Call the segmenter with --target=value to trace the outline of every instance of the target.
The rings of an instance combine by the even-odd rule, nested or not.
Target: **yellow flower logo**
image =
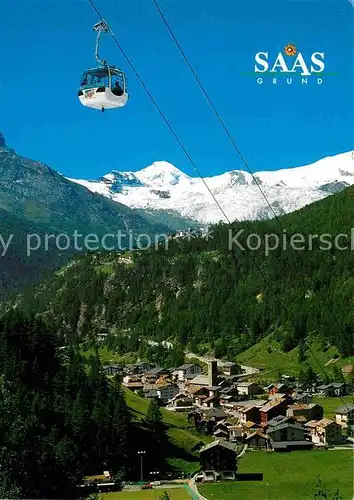
[[[296,46],[293,44],[288,44],[284,49],[285,54],[289,56],[295,56],[297,52]]]

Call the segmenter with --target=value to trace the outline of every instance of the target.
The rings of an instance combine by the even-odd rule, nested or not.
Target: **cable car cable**
[[[219,203],[212,191],[209,187],[199,171],[193,159],[189,154],[181,140],[159,106],[137,71],[115,36],[111,29],[102,16],[102,15],[97,8],[93,0],[88,0],[96,12],[99,17],[105,22],[108,28],[108,32],[111,36],[113,40],[116,44],[118,48],[121,52],[140,83],[144,89],[160,115],[183,151],[185,155],[198,175],[201,179],[214,200],[228,224],[232,224],[229,219],[224,210]]]
[[[241,152],[233,136],[229,130],[213,102],[195,70],[186,55],[182,47],[174,33],[168,21],[159,5],[157,0],[152,0],[152,2],[156,8],[162,20],[176,45],[179,50],[181,55],[195,79],[199,87],[213,111],[219,123],[227,135],[233,147],[239,156],[261,193],[263,197],[273,214],[282,231],[286,231],[286,229],[281,222],[273,207],[269,201],[257,178],[249,166],[245,158]],[[342,329],[342,326],[334,314],[330,309],[325,299],[323,299],[333,317],[340,328]],[[315,281],[311,275],[309,277],[315,286]],[[298,256],[302,264],[303,262],[302,258]],[[308,342],[305,339],[305,341],[310,349]]]
[[[193,159],[190,155],[179,137],[154,98],[128,56],[118,41],[110,27],[101,14],[94,2],[94,0],[88,0],[92,7],[96,13],[107,27],[107,31],[110,35],[118,48],[119,49],[138,80],[144,89],[157,110],[181,148],[194,169],[202,181],[218,207],[229,225],[231,226],[231,222],[212,191],[199,171]],[[268,285],[271,283],[267,279],[262,270],[256,262],[249,250],[248,249],[247,253],[260,274]],[[345,406],[348,408],[345,401],[340,397]],[[234,222],[240,222],[237,218]],[[290,320],[293,324],[293,320],[289,317]]]

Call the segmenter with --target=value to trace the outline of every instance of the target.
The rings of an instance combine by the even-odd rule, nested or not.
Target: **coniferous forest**
[[[24,292],[18,301],[27,312],[35,312],[58,331],[63,340],[95,338],[98,333],[106,332],[115,337],[115,342],[123,353],[136,350],[139,337],[144,337],[158,341],[168,339],[180,346],[186,346],[193,352],[216,351],[219,357],[233,358],[271,332],[287,352],[312,335],[317,335],[323,344],[335,345],[343,356],[353,355],[353,340],[354,254],[350,247],[350,229],[354,217],[353,187],[344,191],[281,218],[281,228],[276,220],[233,224],[231,229],[223,224],[213,226],[211,238],[173,239],[152,249],[132,251],[126,254],[108,253],[91,253],[76,259],[33,291]],[[265,255],[264,244],[257,250],[251,250],[246,242],[249,235],[256,234],[263,243],[268,235],[277,234],[279,238],[290,237],[299,233],[304,237],[304,250],[295,250],[287,243]],[[237,240],[247,251],[232,243],[232,239],[242,228],[243,232]],[[334,244],[335,236],[343,233],[349,237],[340,241],[340,248]],[[325,235],[332,245],[321,245],[319,235]]]
[[[97,349],[87,356],[82,356],[82,344],[87,341],[94,346],[98,333],[108,334],[107,341],[122,353],[139,351],[142,339],[171,340],[176,346],[168,355],[168,366],[178,366],[183,360],[185,347],[195,353],[213,349],[217,356],[231,359],[272,332],[286,352],[299,344],[299,357],[308,336],[315,335],[326,345],[335,345],[343,356],[353,355],[354,252],[350,249],[320,249],[318,239],[301,251],[279,248],[265,255],[264,248],[249,252],[229,245],[230,228],[221,224],[212,227],[212,238],[172,239],[155,249],[137,250],[125,253],[94,253],[77,257],[34,289],[25,290],[3,306],[0,324],[0,498],[77,498],[76,486],[85,475],[108,469],[117,477],[139,478],[137,451],[143,445],[156,460],[155,466],[163,471],[169,447],[158,406],[152,402],[143,422],[135,422],[125,401],[119,377],[108,380],[104,375]],[[340,233],[349,234],[354,214],[353,188],[281,218],[289,236],[300,232],[304,235],[327,233],[333,237]],[[232,234],[245,229],[238,241],[246,247],[247,235],[257,233],[263,240],[268,233],[283,234],[276,221],[233,223]]]
[[[137,451],[142,445],[149,453],[150,465],[165,471],[164,457],[167,444],[159,407],[153,403],[143,423],[133,422],[132,415],[125,401],[118,376],[107,380],[97,354],[84,359],[74,345],[63,348],[58,341],[58,336],[46,328],[41,320],[30,318],[12,310],[1,320],[0,331],[0,498],[79,498],[77,486],[84,476],[107,470],[111,472],[117,483],[123,478],[138,479],[140,474]]]

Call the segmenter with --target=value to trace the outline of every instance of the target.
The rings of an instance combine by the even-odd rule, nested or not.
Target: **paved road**
[[[188,358],[194,358],[198,359],[206,364],[209,360],[210,361],[216,360],[219,366],[222,366],[223,362],[220,360],[216,358],[214,358],[210,356],[202,356],[192,353],[187,353],[184,355]],[[259,373],[260,370],[258,368],[252,367],[245,365],[240,365],[242,370],[247,374],[251,375],[252,374]]]
[[[189,483],[188,483],[191,489],[195,495],[195,498],[199,500],[208,500],[200,494],[197,488],[196,482],[195,481],[195,477],[193,477],[190,481],[189,479]]]

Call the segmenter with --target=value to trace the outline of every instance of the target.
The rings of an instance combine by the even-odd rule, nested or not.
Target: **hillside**
[[[283,351],[281,342],[276,341],[273,334],[270,334],[245,351],[239,354],[236,358],[238,362],[259,368],[261,370],[252,378],[260,380],[273,380],[277,379],[279,373],[284,374],[297,376],[303,366],[299,361],[299,345],[287,352]],[[303,362],[312,367],[315,372],[319,371],[318,362],[324,367],[329,376],[332,374],[334,366],[341,368],[346,364],[354,363],[354,357],[350,358],[342,358],[338,350],[335,346],[324,345],[315,338],[309,338],[310,351],[305,345],[304,351]]]
[[[171,239],[167,249],[162,245],[157,249],[120,254],[112,253],[89,255],[75,260],[54,277],[37,288],[31,297],[21,299],[23,306],[43,314],[51,324],[58,324],[65,335],[94,336],[98,332],[113,332],[123,352],[128,339],[144,337],[156,340],[168,339],[180,345],[187,345],[191,352],[202,353],[214,349],[216,357],[233,358],[271,333],[283,352],[290,352],[307,336],[317,336],[323,350],[328,344],[334,345],[342,356],[353,355],[353,315],[354,279],[353,274],[354,254],[349,249],[329,248],[316,237],[311,240],[310,235],[327,234],[327,239],[333,243],[337,235],[343,233],[349,235],[354,213],[353,187],[308,206],[281,219],[287,238],[301,233],[304,239],[303,250],[291,248],[289,243],[266,254],[264,244],[267,235],[285,235],[274,220],[232,225],[231,237],[244,230],[238,241],[246,248],[248,235],[257,234],[262,243],[258,250],[244,250],[233,244],[229,249],[229,228],[223,224],[213,227],[212,238]]]
[[[198,443],[206,444],[212,440],[211,436],[201,435],[196,432],[194,425],[189,424],[185,416],[180,414],[162,409],[163,421],[167,429],[167,434],[170,444],[167,462],[174,470],[182,471],[189,474],[198,470],[199,465]],[[146,415],[149,403],[146,398],[142,398],[125,388],[124,392],[125,400],[129,408],[132,410],[135,421],[140,422]]]
[[[68,180],[56,171],[41,163],[23,157],[7,146],[4,137],[0,134],[0,233],[5,241],[13,235],[8,255],[2,256],[0,267],[0,294],[43,278],[47,270],[53,269],[72,256],[74,250],[89,250],[102,247],[102,236],[106,234],[150,234],[171,232],[170,227],[151,216],[145,218],[143,214],[92,192],[81,186]],[[129,247],[127,236],[121,239],[121,247]],[[84,237],[91,234],[91,241],[85,243]],[[26,250],[34,247],[31,256]]]

